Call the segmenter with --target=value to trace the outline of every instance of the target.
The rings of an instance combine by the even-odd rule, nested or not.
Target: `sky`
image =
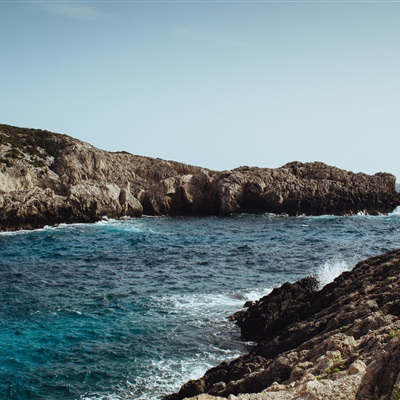
[[[110,151],[124,150],[135,154],[183,162],[217,170],[231,169],[239,166],[278,167],[292,161],[320,161],[348,170],[367,173],[390,172],[400,178],[399,150],[400,146],[400,1],[250,1],[166,1],[0,1],[0,123],[64,133]]]

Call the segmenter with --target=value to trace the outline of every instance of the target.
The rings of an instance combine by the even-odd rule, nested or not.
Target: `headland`
[[[396,192],[396,177],[387,173],[367,174],[350,172],[319,162],[304,163],[292,162],[278,168],[241,167],[228,171],[215,171],[182,163],[135,155],[124,152],[108,152],[68,136],[41,130],[0,125],[0,230],[32,229],[61,223],[94,222],[103,218],[138,217],[144,215],[228,215],[234,213],[282,213],[290,215],[354,214],[360,212],[374,214],[391,212],[400,202],[400,194]]]

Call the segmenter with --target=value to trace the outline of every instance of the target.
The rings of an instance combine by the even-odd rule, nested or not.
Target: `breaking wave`
[[[321,288],[330,283],[336,278],[344,272],[352,269],[353,265],[343,260],[328,260],[323,264],[319,267],[317,269],[314,275],[317,279],[319,283],[320,288]]]
[[[202,376],[207,369],[247,351],[249,344],[241,342],[239,329],[226,318],[242,308],[245,302],[257,300],[287,281],[293,282],[305,276],[317,275],[321,286],[330,282],[342,272],[351,268],[362,259],[400,247],[400,213],[398,208],[388,216],[318,217],[278,217],[271,215],[240,215],[227,218],[149,218],[103,221],[91,225],[74,224],[31,231],[0,234],[0,329],[0,342],[8,344],[0,348],[0,398],[127,400],[153,400],[175,391],[188,380]]]

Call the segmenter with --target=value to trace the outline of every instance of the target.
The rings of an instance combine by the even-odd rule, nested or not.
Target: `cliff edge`
[[[164,400],[198,399],[207,400],[222,398],[248,400],[318,400],[392,400],[400,398],[400,299],[398,292],[400,285],[400,249],[358,263],[352,271],[344,273],[319,291],[315,278],[306,278],[292,284],[287,283],[231,317],[240,326],[243,338],[258,342],[250,353],[211,369],[200,379],[186,383],[178,393],[167,396]]]
[[[118,218],[123,216],[160,215],[211,215],[247,212],[261,212],[284,213],[291,215],[306,214],[312,215],[327,214],[353,214],[361,211],[373,214],[391,212],[400,202],[400,197],[395,188],[395,176],[385,173],[378,173],[372,176],[345,171],[319,162],[307,163],[293,162],[276,169],[249,167],[242,167],[229,171],[220,172],[176,162],[134,155],[124,152],[108,152],[71,137],[46,131],[9,126],[0,124],[0,230],[13,230],[25,228],[36,228],[60,223],[93,222],[103,217]]]

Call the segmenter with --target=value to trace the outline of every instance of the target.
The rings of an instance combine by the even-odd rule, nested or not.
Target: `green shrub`
[[[399,332],[393,329],[392,328],[389,332],[389,338],[390,340],[396,337],[397,337]]]
[[[345,369],[345,366],[342,364],[338,365],[337,365],[330,367],[326,368],[324,371],[325,374],[329,376],[330,375],[341,372],[342,371]]]

